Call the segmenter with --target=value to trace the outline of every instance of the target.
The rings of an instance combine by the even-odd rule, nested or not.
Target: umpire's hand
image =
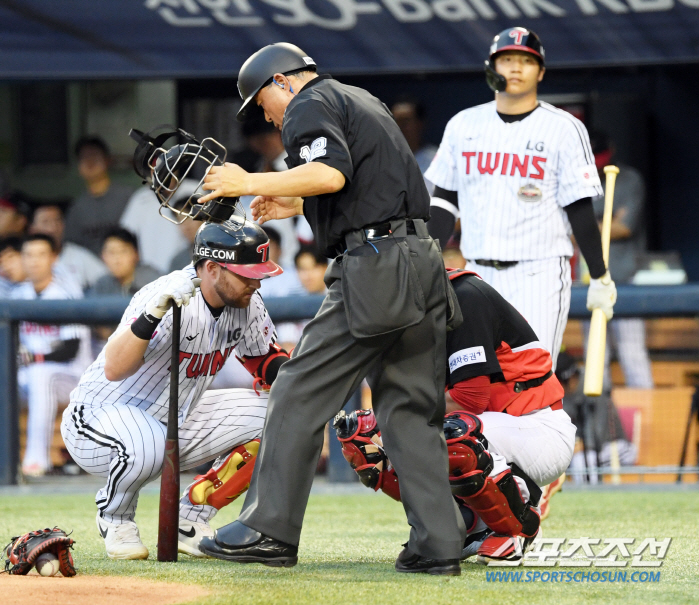
[[[299,197],[257,196],[252,201],[250,206],[253,219],[257,221],[261,225],[270,220],[275,220],[287,218],[303,214],[303,198]]]
[[[212,199],[223,197],[228,197],[233,198],[250,194],[248,181],[250,174],[238,165],[230,163],[226,163],[222,166],[213,166],[206,175],[201,189],[211,191],[212,192],[200,198],[197,202],[202,204]]]

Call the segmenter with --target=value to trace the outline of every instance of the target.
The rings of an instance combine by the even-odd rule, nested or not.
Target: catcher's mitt
[[[5,572],[16,575],[26,575],[33,567],[39,555],[48,552],[53,554],[58,558],[60,571],[64,577],[71,577],[76,575],[73,559],[70,551],[75,541],[57,526],[52,529],[48,528],[27,533],[22,536],[12,538],[11,543],[6,546],[3,551],[5,558]]]

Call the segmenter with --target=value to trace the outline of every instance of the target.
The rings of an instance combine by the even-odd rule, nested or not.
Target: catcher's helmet
[[[255,223],[237,215],[232,215],[229,220],[219,223],[205,223],[199,229],[195,237],[193,256],[192,260],[195,265],[202,259],[210,260],[241,276],[254,279],[262,279],[279,275],[283,272],[281,267],[269,259],[269,240],[267,235],[261,227]]]
[[[502,75],[497,73],[494,68],[494,61],[496,56],[503,51],[513,50],[526,52],[535,56],[543,68],[545,65],[545,52],[538,35],[534,32],[523,27],[507,28],[495,36],[489,50],[489,57],[485,62],[486,79],[489,86],[494,92],[503,92],[506,88],[507,84],[506,80]]]
[[[179,224],[188,218],[218,222],[228,219],[236,208],[238,198],[216,198],[202,205],[197,202],[205,193],[201,188],[204,179],[211,167],[223,165],[226,159],[227,149],[211,137],[199,141],[192,135],[181,129],[176,130],[168,126],[160,126],[147,133],[132,128],[129,134],[138,144],[134,153],[134,168],[144,181],[150,184],[161,204],[160,214],[166,219]],[[175,218],[162,211],[166,208],[171,210]],[[186,183],[195,184],[184,187]],[[188,195],[183,199],[185,191]]]
[[[238,88],[243,104],[237,114],[238,121],[244,121],[257,93],[270,83],[275,73],[290,74],[301,71],[316,71],[316,64],[307,54],[295,45],[288,43],[276,43],[264,47],[249,57],[241,67],[238,77]]]

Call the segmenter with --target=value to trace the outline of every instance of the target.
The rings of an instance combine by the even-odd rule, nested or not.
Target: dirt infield
[[[52,577],[43,577],[33,572],[26,576],[12,576],[8,574],[0,574],[0,593],[4,604],[9,605],[35,603],[69,603],[73,605],[92,605],[96,603],[103,605],[144,605],[173,605],[190,602],[207,596],[210,592],[200,586],[148,581],[129,577],[99,576],[78,576],[71,578],[65,578],[60,575]]]

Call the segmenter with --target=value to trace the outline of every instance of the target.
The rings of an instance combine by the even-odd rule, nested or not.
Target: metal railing
[[[0,300],[0,485],[17,484],[19,463],[19,418],[17,400],[17,360],[18,325],[21,320],[49,324],[79,323],[89,325],[118,324],[130,299],[119,297],[102,297],[77,300],[26,301],[22,300]],[[690,317],[699,316],[699,283],[677,286],[619,286],[615,317]],[[273,320],[277,322],[305,320],[315,316],[323,299],[322,295],[266,299],[265,303]],[[585,307],[586,288],[574,287],[571,299],[570,318],[588,318],[590,314]]]

